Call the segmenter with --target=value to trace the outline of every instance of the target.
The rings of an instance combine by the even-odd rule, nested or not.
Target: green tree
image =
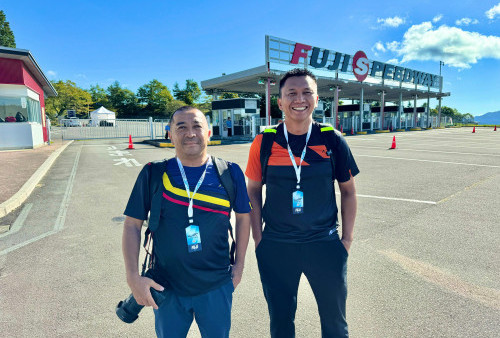
[[[445,116],[454,117],[455,115],[456,109],[451,108],[447,106],[442,106],[441,109],[441,114]]]
[[[0,46],[3,46],[11,48],[16,48],[15,38],[13,33],[11,29],[10,30],[10,25],[8,21],[6,21],[6,16],[3,10],[0,10]]]
[[[137,99],[134,93],[126,88],[122,88],[117,80],[107,88],[108,99],[113,109],[115,109],[118,116],[133,116],[137,114],[138,108],[138,104]]]
[[[201,91],[199,87],[197,82],[189,78],[186,82],[186,86],[184,89],[180,89],[177,81],[174,85],[173,91],[174,95],[177,100],[184,101],[188,105],[193,105],[199,99],[201,95]]]
[[[143,109],[144,112],[156,115],[164,114],[168,112],[167,105],[174,100],[168,88],[164,84],[154,78],[153,80],[146,84],[140,87],[137,92],[138,102],[145,105]]]
[[[89,90],[87,91],[90,93],[92,100],[92,105],[94,109],[97,109],[103,106],[109,109],[115,109],[111,105],[109,101],[108,95],[105,89],[96,84],[95,86],[91,86]]]
[[[169,102],[168,102],[166,106],[165,112],[162,113],[163,117],[167,119],[171,118],[171,117],[175,111],[181,107],[186,105],[187,104],[183,101],[177,100],[173,100]]]
[[[231,92],[225,92],[220,95],[220,99],[231,99],[240,97],[239,94]]]
[[[84,117],[88,112],[89,107],[92,102],[91,94],[80,88],[73,82],[69,80],[64,82],[60,80],[58,81],[52,81],[52,84],[58,93],[58,96],[54,97],[50,97],[46,99],[46,109],[50,116],[62,116],[66,110],[71,109],[76,111],[79,116]]]

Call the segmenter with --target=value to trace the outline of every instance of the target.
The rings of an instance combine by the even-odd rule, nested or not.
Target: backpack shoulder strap
[[[212,156],[212,162],[216,168],[217,174],[223,186],[229,197],[230,205],[231,210],[234,205],[236,196],[234,183],[231,174],[228,164],[228,162],[220,158]]]
[[[271,126],[262,132],[262,139],[260,153],[260,158],[262,178],[262,184],[265,184],[266,179],[267,167],[268,162],[271,155],[271,151],[277,131],[278,125],[274,125],[276,126]]]
[[[212,162],[216,168],[216,171],[221,183],[229,197],[231,211],[233,209],[236,197],[235,187],[233,179],[228,164],[228,162],[220,158],[212,156]],[[235,257],[236,243],[234,238],[232,226],[230,222],[229,223],[228,230],[232,241],[230,249],[230,264],[234,265],[235,261]]]
[[[326,146],[327,150],[327,154],[330,156],[330,160],[332,168],[332,180],[335,180],[335,168],[334,153],[338,145],[341,136],[340,132],[334,129],[332,125],[328,124],[317,123],[320,129],[321,133],[322,143]]]
[[[151,162],[150,189],[150,200],[151,204],[150,209],[150,214],[148,222],[148,232],[154,232],[158,228],[161,211],[162,193],[163,175],[166,171],[167,165],[168,160],[159,161]]]

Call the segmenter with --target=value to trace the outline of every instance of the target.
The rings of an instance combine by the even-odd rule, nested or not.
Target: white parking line
[[[22,227],[33,205],[32,203],[27,203],[24,207],[9,231],[0,235],[0,238],[17,233]]]
[[[485,167],[496,168],[500,168],[500,166],[491,165],[475,164],[468,163],[454,162],[444,161],[428,160],[420,159],[402,158],[396,157],[382,156],[368,155],[364,155],[356,154],[356,157],[365,157],[376,158],[393,159],[400,160],[413,161],[426,162],[435,163],[450,164],[459,165],[472,166]]]
[[[431,150],[425,149],[397,148],[399,152],[400,151],[411,151],[420,152],[437,153],[452,154],[467,155],[488,156],[500,157],[500,154],[496,154],[476,153],[456,152],[450,151],[445,151]],[[376,149],[385,150],[388,148],[384,147],[380,147],[362,146],[353,146],[350,148],[359,148]]]
[[[437,204],[437,202],[431,201],[427,201],[411,199],[398,198],[392,197],[376,196],[370,195],[356,194],[357,197],[369,198],[378,199],[391,200],[409,202],[415,203],[419,203],[435,205]],[[340,193],[337,194],[340,195]]]
[[[457,277],[430,264],[404,256],[392,250],[379,250],[378,252],[385,256],[405,270],[441,288],[459,295],[466,298],[471,299],[491,308],[496,309],[500,309],[500,291],[495,289],[476,285],[464,281]]]

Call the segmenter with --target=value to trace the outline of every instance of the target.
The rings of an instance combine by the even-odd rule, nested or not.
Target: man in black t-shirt
[[[163,162],[165,170],[161,179],[161,211],[158,229],[152,229],[154,264],[151,272],[155,280],[138,275],[138,263],[142,224],[151,208],[151,180],[159,178],[152,176],[152,163],[145,166],[139,175],[124,213],[126,217],[123,234],[123,252],[128,283],[138,304],[154,307],[156,332],[158,337],[186,337],[194,317],[203,337],[229,337],[231,317],[232,293],[241,280],[250,230],[250,220],[249,213],[251,208],[245,186],[244,176],[238,164],[227,162],[234,189],[234,205],[230,204],[230,199],[221,182],[207,150],[209,134],[208,125],[204,115],[197,108],[183,107],[175,112],[171,120],[171,138],[176,150],[176,158]],[[236,228],[236,253],[234,265],[230,266],[228,236],[231,208],[235,210]],[[165,292],[165,301],[158,307],[150,293],[150,287]]]
[[[264,293],[270,314],[271,337],[295,337],[294,317],[297,305],[296,297],[301,275],[305,274],[314,293],[318,306],[321,323],[322,337],[349,337],[345,313],[347,290],[346,277],[347,257],[353,238],[353,231],[357,206],[354,177],[359,171],[345,140],[338,134],[339,142],[333,151],[334,174],[328,150],[322,142],[321,127],[312,121],[312,114],[318,103],[317,84],[313,73],[303,69],[295,69],[285,74],[280,83],[280,96],[278,103],[285,116],[285,122],[278,126],[265,173],[266,194],[265,205],[262,207],[262,170],[260,156],[263,134],[258,135],[251,146],[246,173],[248,179],[248,192],[252,204],[251,219],[253,237],[256,245],[256,254]],[[333,177],[338,181],[341,195],[342,240],[337,233],[338,222]]]

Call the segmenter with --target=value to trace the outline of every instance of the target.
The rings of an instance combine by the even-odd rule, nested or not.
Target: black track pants
[[[297,305],[297,292],[301,274],[304,273],[308,280],[317,301],[321,323],[322,337],[332,338],[343,337],[348,337],[348,329],[345,314],[347,291],[346,275],[347,269],[347,252],[336,234],[333,240],[308,243],[284,243],[265,239],[260,242],[256,250],[256,254],[264,293],[268,306],[271,325],[270,329],[272,338],[288,338],[295,337],[295,329],[294,322]]]

